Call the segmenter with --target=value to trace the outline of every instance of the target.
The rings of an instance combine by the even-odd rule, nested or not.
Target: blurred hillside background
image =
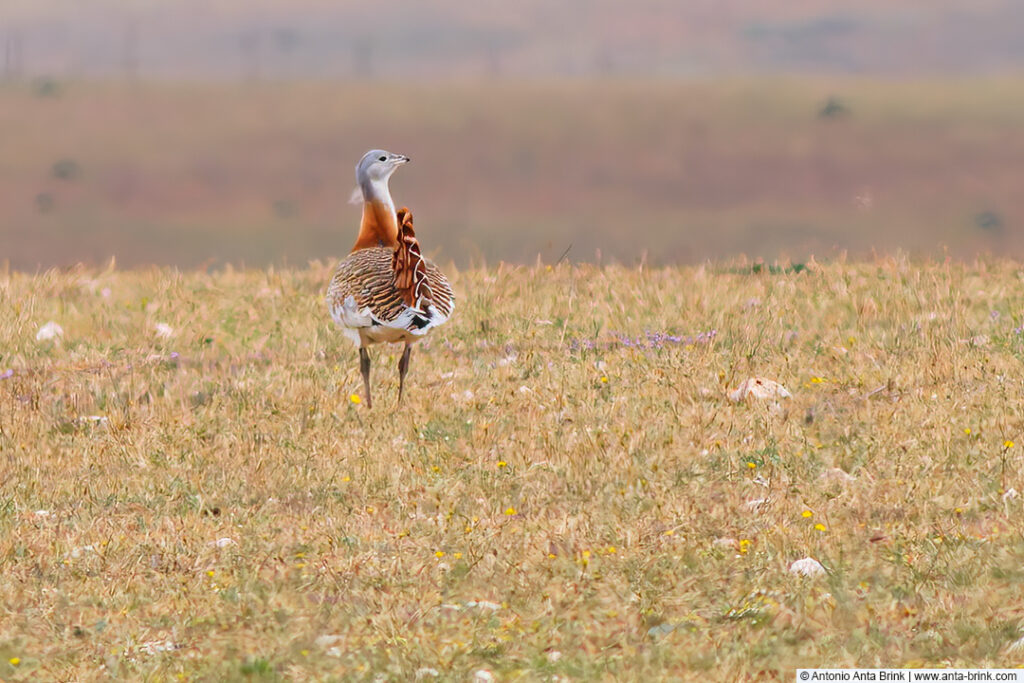
[[[348,204],[355,162],[368,147],[384,147],[413,157],[391,182],[397,202],[412,207],[425,249],[435,257],[460,263],[555,259],[684,262],[738,254],[768,258],[893,250],[969,257],[980,251],[1024,256],[1024,196],[1018,179],[1024,147],[1024,4],[1016,0],[696,1],[527,0],[515,3],[399,1],[369,5],[348,0],[5,0],[0,8],[0,261],[22,269],[117,259],[120,264],[297,263],[344,254],[354,240],[360,210]]]

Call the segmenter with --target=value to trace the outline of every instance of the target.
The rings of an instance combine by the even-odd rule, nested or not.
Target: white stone
[[[781,384],[774,380],[758,377],[752,377],[743,381],[738,388],[729,394],[729,398],[734,402],[741,402],[749,397],[761,400],[790,398],[792,394]]]
[[[810,557],[806,557],[795,561],[789,566],[789,571],[794,574],[811,577],[823,575],[826,573],[825,568],[816,560]]]
[[[343,636],[339,634],[324,634],[317,637],[314,642],[317,647],[323,648],[327,648],[337,643],[343,639]]]
[[[53,321],[49,321],[40,327],[36,335],[37,341],[41,341],[52,340],[63,336],[64,332],[61,326],[57,323]]]

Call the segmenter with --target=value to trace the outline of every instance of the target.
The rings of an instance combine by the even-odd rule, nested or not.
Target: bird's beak
[[[397,160],[396,158],[397,163],[402,164],[408,163],[411,159],[407,156],[401,155],[397,155]]]

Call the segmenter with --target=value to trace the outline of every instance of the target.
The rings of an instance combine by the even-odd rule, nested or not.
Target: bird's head
[[[383,150],[371,150],[364,155],[356,166],[356,178],[359,185],[376,182],[385,181],[391,176],[398,167],[410,161],[409,157],[403,155],[391,153]]]

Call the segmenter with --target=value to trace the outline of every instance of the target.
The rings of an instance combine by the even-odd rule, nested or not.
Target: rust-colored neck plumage
[[[352,251],[380,246],[395,247],[398,243],[398,227],[393,205],[391,202],[375,198],[364,201],[361,224],[359,234]]]

